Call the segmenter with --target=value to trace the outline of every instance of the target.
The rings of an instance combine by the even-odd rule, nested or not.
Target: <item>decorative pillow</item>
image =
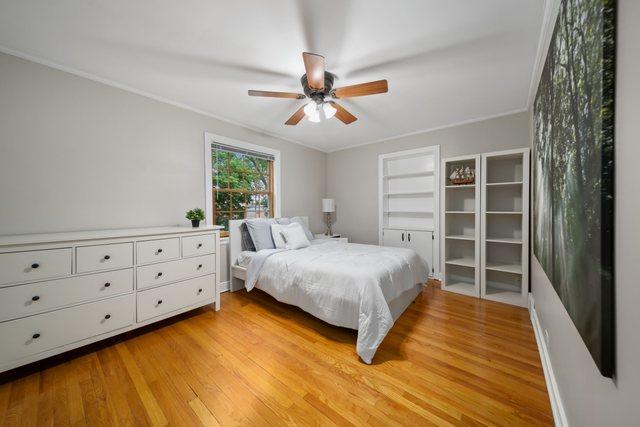
[[[291,219],[289,218],[283,217],[285,218],[277,218],[276,221],[279,224],[283,225],[287,225],[291,223]]]
[[[241,245],[242,251],[256,251],[256,249],[247,227],[246,222],[243,222],[240,227],[241,235]]]
[[[271,232],[274,243],[276,249],[286,249],[286,243],[281,233],[283,229],[294,227],[300,227],[300,225],[296,223],[291,223],[286,225],[278,224],[271,224]]]
[[[244,220],[256,251],[259,251],[265,249],[274,249],[275,247],[271,233],[271,225],[276,222],[272,219],[255,218],[257,219],[250,219]]]
[[[300,224],[301,225],[308,240],[312,240],[315,238],[314,237],[304,220],[300,217],[291,217],[291,222]]]
[[[304,248],[310,246],[310,241],[308,240],[303,228],[300,224],[294,223],[287,227],[283,227],[280,232],[286,244],[286,249],[294,250]]]

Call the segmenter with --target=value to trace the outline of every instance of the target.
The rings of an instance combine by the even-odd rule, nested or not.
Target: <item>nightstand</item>
[[[342,237],[341,234],[335,234],[328,236],[322,233],[320,234],[315,234],[314,237],[316,239],[333,239],[340,242],[344,243],[348,243],[348,238],[346,237]]]

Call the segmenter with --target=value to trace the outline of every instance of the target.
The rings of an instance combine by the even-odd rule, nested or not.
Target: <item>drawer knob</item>
[[[158,300],[157,303],[159,305],[163,303],[163,300]]]
[[[33,263],[31,266],[32,269],[36,269],[39,268],[39,264],[37,263]]]
[[[158,272],[157,275],[157,277],[160,277],[164,274],[162,272]]]
[[[202,293],[203,289],[201,288],[199,289],[198,290],[198,294]]]
[[[109,260],[110,259],[110,255],[105,255],[104,258],[105,260]]]
[[[38,339],[40,337],[40,333],[36,333],[32,335],[32,339]]]
[[[197,268],[198,269],[200,269],[204,266],[201,264],[199,264]]]
[[[33,302],[34,300],[34,302],[39,300],[41,298],[37,295],[35,297],[34,295],[31,299]]]
[[[199,249],[204,245],[202,243],[198,243],[197,245],[197,249]]]
[[[111,286],[112,285],[108,282],[104,284],[104,287],[107,288]]]
[[[162,248],[158,248],[160,249],[157,249],[157,254],[159,254],[163,252]]]
[[[107,314],[103,317],[107,320],[111,318],[111,315],[109,314]]]

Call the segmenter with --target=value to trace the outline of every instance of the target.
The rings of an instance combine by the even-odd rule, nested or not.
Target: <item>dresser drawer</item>
[[[137,267],[137,289],[141,289],[198,276],[210,274],[215,272],[215,255],[207,255],[203,256],[183,259],[168,262]]]
[[[4,253],[0,254],[0,284],[4,284],[45,279],[71,275],[72,257],[72,252],[71,248],[63,248],[61,249],[41,250],[20,252]]]
[[[183,237],[182,240],[182,256],[187,257],[206,254],[210,254],[215,252],[215,235],[211,234],[205,234],[207,235],[202,235]]]
[[[133,268],[128,269],[106,272],[23,285],[0,288],[0,321],[7,320],[34,314],[64,306],[72,305],[80,302],[107,297],[133,291]]]
[[[134,295],[130,294],[38,315],[12,321],[0,323],[0,366],[15,360],[106,333],[132,325],[134,308]]]
[[[172,238],[170,239],[164,239],[139,242],[136,245],[137,264],[142,264],[158,262],[180,258],[180,243],[179,238]]]
[[[195,304],[199,302],[212,301],[215,284],[215,275],[208,275],[140,292],[137,295],[137,321],[142,322]]]
[[[133,265],[133,243],[120,243],[116,244],[111,244],[76,247],[76,272],[81,273],[95,271],[128,267]]]

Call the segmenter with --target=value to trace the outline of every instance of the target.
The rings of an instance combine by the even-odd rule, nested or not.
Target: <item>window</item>
[[[212,142],[211,146],[212,212],[212,224],[223,226],[227,233],[229,220],[236,219],[268,217],[274,216],[275,208],[274,162],[275,155]]]

